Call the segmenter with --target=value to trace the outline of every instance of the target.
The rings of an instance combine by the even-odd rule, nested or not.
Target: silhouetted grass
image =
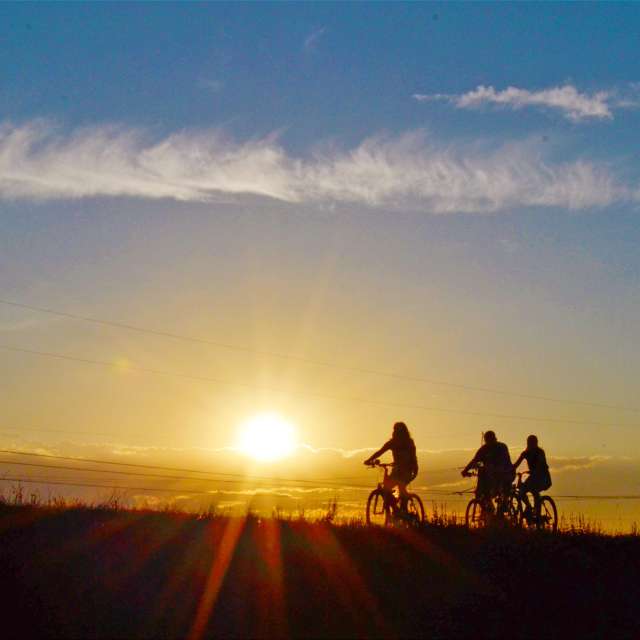
[[[640,539],[636,536],[609,536],[577,526],[559,535],[508,530],[469,532],[443,510],[432,511],[430,523],[420,530],[368,528],[360,519],[336,524],[336,508],[330,507],[326,517],[312,523],[296,515],[265,519],[252,514],[233,519],[211,508],[196,515],[169,508],[162,510],[123,508],[118,496],[94,506],[22,495],[0,503],[0,560],[3,593],[0,609],[3,637],[39,637],[109,638],[154,637],[424,637],[640,637],[640,623],[636,614],[640,593]]]

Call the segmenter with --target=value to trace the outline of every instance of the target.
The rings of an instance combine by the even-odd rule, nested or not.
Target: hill
[[[506,530],[470,532],[460,526],[428,526],[423,530],[391,530],[299,520],[197,516],[181,513],[92,508],[57,508],[0,505],[0,560],[3,596],[0,603],[3,637],[141,638],[224,637],[510,637],[514,638],[577,637],[639,637],[640,629],[637,609],[640,593],[640,537],[569,533],[549,535]]]

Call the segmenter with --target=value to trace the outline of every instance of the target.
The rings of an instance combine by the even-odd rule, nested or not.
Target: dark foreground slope
[[[292,521],[212,518],[199,520],[188,515],[87,509],[50,510],[39,508],[1,506],[0,511],[0,559],[1,575],[0,621],[2,637],[226,637],[287,636],[324,637],[603,637],[640,637],[640,538],[584,535],[528,535],[512,531],[474,534],[457,527],[433,527],[421,532],[385,530]]]

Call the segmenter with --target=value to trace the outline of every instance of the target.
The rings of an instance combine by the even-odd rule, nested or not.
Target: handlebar
[[[382,463],[378,460],[365,464],[369,467],[373,467],[392,468],[394,465],[394,463]]]

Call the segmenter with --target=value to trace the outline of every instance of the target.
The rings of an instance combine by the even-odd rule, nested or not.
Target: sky
[[[455,467],[465,463],[489,426],[518,454],[529,433],[536,433],[552,462],[557,493],[638,495],[639,404],[637,400],[640,252],[639,77],[636,70],[640,9],[636,4],[438,4],[398,3],[202,4],[2,4],[0,8],[0,260],[1,432],[6,449],[189,465],[232,472],[256,465],[234,449],[242,423],[260,412],[278,413],[295,426],[301,450],[286,460],[256,467],[262,475],[360,478],[375,482],[359,462],[388,438],[394,420],[407,421],[423,458],[421,487],[461,486]],[[147,331],[90,322],[8,303],[134,326]],[[14,476],[47,471],[6,467]]]

